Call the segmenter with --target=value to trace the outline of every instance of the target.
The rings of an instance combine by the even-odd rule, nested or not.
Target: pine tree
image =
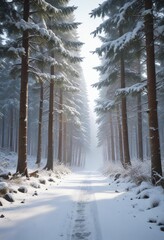
[[[160,150],[159,135],[158,121],[157,106],[156,82],[155,58],[154,43],[154,29],[153,16],[152,12],[153,4],[151,0],[145,0],[145,11],[147,11],[145,14],[145,29],[146,43],[147,65],[147,75],[148,81],[147,85],[148,89],[148,105],[149,127],[150,145],[151,149],[152,177],[152,183],[155,184],[159,184],[161,180],[162,173],[161,160]]]
[[[38,139],[37,152],[37,156],[36,165],[37,163],[39,167],[40,166],[42,154],[42,130],[43,114],[43,107],[44,95],[44,91],[43,82],[40,82],[40,95],[39,108],[39,112],[38,127]]]
[[[21,79],[20,100],[20,104],[19,125],[19,136],[18,159],[17,168],[16,172],[24,175],[28,176],[27,163],[27,134],[28,114],[27,112],[28,108],[28,71],[29,51],[29,32],[27,28],[24,32],[23,30],[22,47],[24,48],[25,54],[22,55],[21,74]],[[29,0],[25,0],[24,2],[23,17],[24,22],[28,22],[30,11],[30,4]]]

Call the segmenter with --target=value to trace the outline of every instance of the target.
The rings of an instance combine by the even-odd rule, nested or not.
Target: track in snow
[[[98,215],[96,202],[93,190],[92,189],[92,182],[90,179],[90,175],[88,174],[79,174],[80,177],[76,179],[77,190],[73,206],[72,207],[71,216],[66,222],[67,232],[67,236],[66,240],[98,240],[102,239],[101,234],[100,227],[98,221],[99,218]],[[63,233],[62,236],[64,237]]]

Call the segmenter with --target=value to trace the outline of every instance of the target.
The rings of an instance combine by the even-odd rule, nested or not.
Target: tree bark
[[[119,106],[117,106],[117,117],[118,131],[119,145],[120,159],[121,162],[124,168],[123,153],[123,149],[122,136],[122,132],[120,119]]]
[[[48,148],[47,163],[45,167],[45,169],[49,170],[53,170],[54,154],[54,108],[54,80],[55,79],[51,78],[49,89],[49,112],[48,129]],[[51,76],[54,76],[55,70],[54,71],[54,67],[52,64],[51,69]],[[52,53],[52,58],[54,58],[54,53]]]
[[[15,107],[15,110],[14,113],[15,111],[14,116],[15,116],[14,119],[15,132],[14,137],[14,152],[16,152],[17,154],[18,150],[18,126],[19,128],[18,121],[18,111]]]
[[[137,108],[138,112],[137,116],[138,120],[138,130],[137,128],[138,132],[138,159],[142,161],[143,161],[143,145],[142,130],[142,114],[141,99],[141,94],[139,93],[137,97]]]
[[[122,128],[123,138],[124,156],[124,162],[126,168],[129,165],[131,165],[129,150],[129,142],[128,133],[127,116],[127,112],[126,97],[122,97],[122,109],[121,107],[122,113]],[[123,49],[120,56],[121,75],[121,88],[125,88],[126,84],[125,83],[125,69],[124,58],[124,54]],[[120,36],[124,35],[123,34],[123,32],[121,28],[120,29]]]
[[[3,149],[5,146],[5,117],[3,114],[2,119],[2,128],[1,126],[2,131],[2,135],[0,136],[2,136],[2,140],[0,141],[2,141],[1,146]]]
[[[112,158],[111,153],[111,139],[109,135],[107,135],[107,147],[108,159],[109,163],[111,159]],[[109,131],[109,130],[108,129],[108,131]]]
[[[79,151],[77,157],[77,165],[79,168],[82,164],[82,149],[80,145],[79,147]]]
[[[73,136],[72,123],[70,123],[69,130],[69,139],[68,154],[68,160],[67,158],[68,162],[67,160],[69,166],[73,165],[72,164],[73,156]]]
[[[9,147],[10,151],[13,151],[14,150],[13,143],[13,126],[14,116],[13,118],[14,115],[13,108],[11,105],[10,112],[10,138]]]
[[[27,163],[27,136],[28,116],[28,68],[29,48],[29,34],[28,30],[24,30],[23,33],[22,47],[24,48],[25,52],[22,57],[21,74],[21,80],[20,99],[20,103],[19,124],[19,135],[18,158],[17,169],[16,171],[21,174],[28,176]],[[24,0],[24,8],[23,17],[24,21],[28,22],[30,5],[29,0]]]
[[[142,130],[143,132],[142,128],[143,130],[142,125],[142,106],[141,93],[138,93],[137,100],[137,110],[138,114],[137,112],[138,124],[138,130],[137,128],[138,132],[138,159],[142,161],[143,161],[143,141]],[[141,78],[141,70],[140,61],[140,57],[138,57],[138,74]]]
[[[110,131],[111,135],[110,133],[111,145],[111,158],[112,162],[115,162],[115,154],[114,139],[113,126],[113,122],[112,115],[110,112],[110,118],[109,116],[110,120]]]
[[[161,157],[160,150],[159,134],[158,123],[157,103],[156,84],[156,78],[155,63],[154,42],[153,15],[152,11],[153,5],[152,0],[145,0],[145,11],[146,9],[147,13],[145,16],[145,29],[146,43],[147,65],[147,77],[148,99],[148,109],[149,127],[150,147],[151,155],[151,159],[152,183],[155,184],[159,183],[162,175]]]
[[[67,164],[67,151],[68,153],[67,144],[67,123],[66,116],[63,123],[63,161],[66,166]]]
[[[42,148],[42,124],[43,108],[43,82],[41,82],[40,85],[40,98],[39,111],[39,115],[38,130],[38,139],[37,154],[37,159],[36,164],[38,164],[38,166],[39,166],[41,162]]]
[[[62,113],[63,109],[63,94],[62,89],[60,89],[59,94],[59,112],[60,110],[59,117],[59,138],[58,153],[58,158],[60,164],[62,161],[62,148],[63,132],[63,111]]]

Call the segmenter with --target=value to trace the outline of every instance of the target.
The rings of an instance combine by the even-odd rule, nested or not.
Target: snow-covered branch
[[[118,89],[116,90],[115,95],[117,97],[121,95],[125,95],[134,94],[144,91],[147,85],[147,83],[137,83],[133,85],[134,86]]]

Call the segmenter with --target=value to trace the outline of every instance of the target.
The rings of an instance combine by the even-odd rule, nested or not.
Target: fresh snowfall
[[[36,168],[34,159],[30,158],[29,163],[29,172],[35,172],[34,176],[29,179],[23,178],[16,178],[10,177],[5,180],[1,177],[0,188],[1,191],[7,189],[6,194],[0,197],[0,240],[63,240],[123,240],[121,239],[130,240],[164,240],[164,192],[162,187],[154,187],[147,181],[142,181],[141,175],[146,175],[145,169],[148,167],[146,163],[141,165],[133,163],[133,168],[129,169],[128,174],[118,166],[110,165],[110,168],[107,166],[98,171],[92,171],[88,169],[69,169],[61,165],[55,167],[53,172],[49,172],[42,170],[36,172]],[[16,167],[17,154],[1,152],[1,163],[0,170],[1,176],[7,174],[9,170],[13,172]],[[10,201],[5,199],[11,198]],[[44,168],[41,165],[40,169]]]

